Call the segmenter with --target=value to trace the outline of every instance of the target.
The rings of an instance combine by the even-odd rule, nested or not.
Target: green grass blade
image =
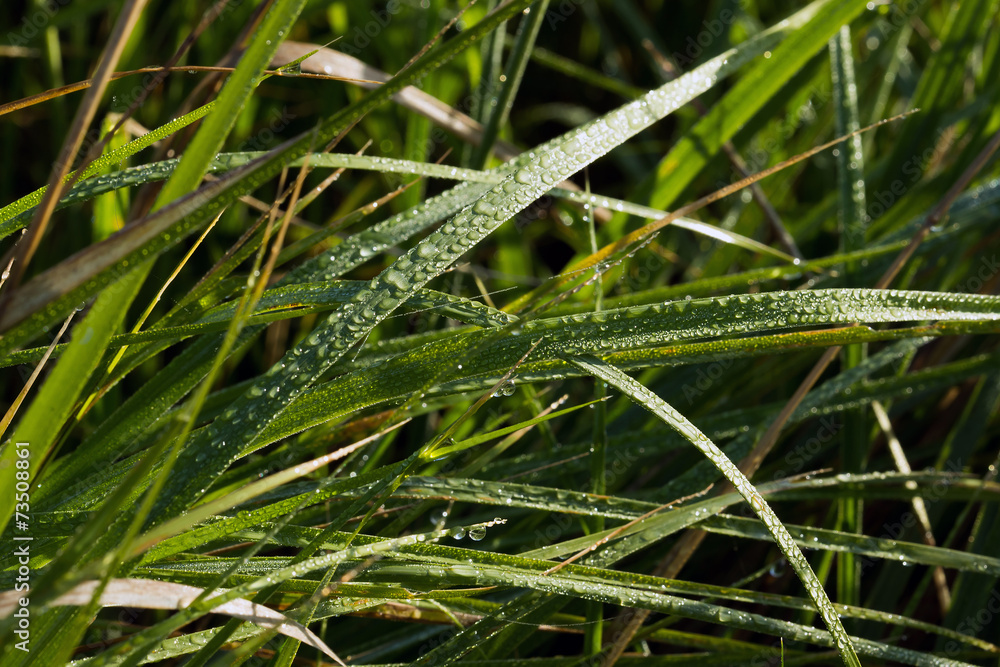
[[[528,16],[522,17],[518,31],[503,74],[500,79],[500,91],[486,121],[480,143],[474,150],[471,160],[472,167],[482,168],[487,165],[500,129],[506,124],[532,50],[549,5],[549,0],[539,0],[535,5],[526,10]]]
[[[838,192],[841,246],[845,254],[864,248],[867,219],[862,138],[856,134],[837,150]],[[840,136],[857,131],[860,127],[858,104],[850,28],[846,25],[830,40],[831,74],[834,100],[835,130]],[[848,412],[841,443],[842,468],[846,472],[863,472],[867,452],[868,430],[867,409],[862,409]],[[859,567],[852,554],[844,554],[837,557],[837,600],[845,604],[859,605],[861,591],[861,580]],[[839,507],[839,519],[844,531],[862,533],[862,504],[855,500],[845,500]],[[842,355],[843,367],[849,369],[858,366],[863,360],[866,352],[864,344],[856,344],[845,347]],[[852,263],[845,266],[845,282],[856,284],[858,265]]]

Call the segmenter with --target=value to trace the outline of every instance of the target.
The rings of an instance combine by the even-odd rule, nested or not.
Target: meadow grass
[[[22,3],[0,18],[2,165],[0,184],[0,402],[0,532],[0,665],[468,664],[495,667],[824,664],[991,665],[1000,661],[1000,532],[997,431],[1000,373],[997,241],[1000,49],[997,2],[663,2],[659,0],[396,0],[379,3],[296,1]]]

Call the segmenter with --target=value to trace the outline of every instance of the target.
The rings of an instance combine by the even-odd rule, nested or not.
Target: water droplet
[[[497,210],[494,205],[484,200],[478,200],[473,207],[473,211],[479,214],[492,216],[496,214]]]
[[[410,283],[406,276],[396,269],[390,267],[384,274],[384,279],[386,282],[400,290],[410,290]]]
[[[513,380],[507,380],[494,392],[493,397],[508,397],[514,394],[517,389]]]
[[[474,541],[480,541],[485,538],[486,534],[486,528],[481,526],[477,526],[470,529],[468,533],[469,537]]]

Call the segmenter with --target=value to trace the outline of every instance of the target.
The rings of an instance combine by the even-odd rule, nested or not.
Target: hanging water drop
[[[507,380],[493,393],[493,397],[508,397],[513,395],[517,389],[513,380]]]

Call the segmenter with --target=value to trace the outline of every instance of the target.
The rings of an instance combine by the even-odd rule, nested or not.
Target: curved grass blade
[[[472,585],[524,586],[546,592],[605,601],[615,604],[633,605],[734,627],[780,635],[815,644],[830,645],[833,640],[829,634],[795,624],[664,594],[662,585],[667,581],[653,577],[645,578],[625,573],[600,571],[608,577],[604,580],[584,573],[598,574],[595,570],[573,566],[565,573],[550,574],[541,570],[551,564],[543,562],[534,567],[522,568],[512,565],[526,560],[496,554],[471,552],[482,565],[469,564],[467,557],[443,563],[428,573],[432,577],[450,576]],[[267,573],[269,580],[282,581],[301,576],[307,572],[365,558],[367,554],[384,553],[393,549],[423,549],[428,542],[450,535],[454,531],[436,531],[431,533],[390,540],[367,538],[357,546],[296,564],[270,569]],[[858,639],[857,643],[866,655],[888,658],[915,665],[957,665],[962,663],[931,658],[916,652]],[[264,585],[263,578],[252,578],[207,602],[223,601],[237,595],[246,595]],[[202,614],[207,603],[195,603],[176,615],[192,618]],[[681,582],[675,582],[680,588],[677,592],[694,590]],[[470,553],[452,548],[430,547],[439,550]],[[639,581],[650,581],[648,590]],[[175,618],[169,624],[174,627],[180,620]],[[87,664],[98,665],[105,662],[98,660]]]
[[[802,553],[786,529],[756,489],[716,445],[690,422],[648,389],[617,369],[596,358],[569,357],[568,360],[602,380],[618,388],[662,420],[666,424],[686,438],[708,457],[753,508],[767,528],[806,588],[832,635],[841,658],[846,665],[860,667],[852,641],[842,626],[839,616]]]
[[[535,364],[547,361],[565,366],[560,354],[610,354],[618,350],[663,345],[683,340],[702,339],[738,333],[761,332],[773,327],[796,326],[809,318],[810,324],[937,319],[1000,320],[1000,298],[926,293],[891,292],[879,290],[818,290],[674,302],[666,304],[532,321],[494,346],[451,372],[463,379],[452,391],[473,389],[469,377],[484,377],[483,382],[492,382],[515,363],[540,336],[545,338],[532,355]],[[375,372],[355,371],[309,391],[286,412],[274,418],[261,435],[261,440],[244,453],[311,425],[343,416],[346,410],[353,410],[419,390],[421,379],[437,372],[442,360],[454,358],[464,350],[476,347],[485,333],[471,333],[463,338],[450,337],[411,351],[391,368]],[[943,305],[953,298],[958,303],[975,303],[967,314],[961,310],[934,312],[933,301]],[[907,304],[925,303],[928,308],[905,308]],[[783,316],[777,313],[785,305],[792,306]],[[546,378],[561,376],[538,374]]]
[[[186,349],[152,380],[127,399],[122,405],[83,445],[78,461],[88,460],[88,471],[102,467],[108,459],[161,419],[168,408],[187,393],[210,370],[219,342],[218,337],[206,337]],[[453,213],[480,195],[488,186],[472,183],[464,183],[423,203],[415,209],[416,213],[399,214],[350,237],[331,251],[316,256],[290,272],[277,285],[334,280],[376,254],[412,236],[441,218]],[[242,332],[234,350],[247,346],[264,328],[260,325],[248,325]],[[69,468],[62,470],[62,484],[45,484],[44,490],[64,488],[75,476]],[[133,360],[142,358],[134,355]]]
[[[115,656],[133,652],[145,643],[162,636],[204,615],[219,605],[269,587],[274,583],[283,581],[317,569],[328,568],[344,561],[362,559],[394,550],[404,546],[435,540],[449,535],[451,531],[437,531],[427,534],[417,534],[395,539],[383,540],[370,544],[344,549],[334,553],[312,558],[277,570],[268,575],[215,594],[211,597],[200,596],[166,620],[132,635],[110,651],[80,663],[89,667],[98,667],[111,663]],[[504,520],[499,519],[471,526],[470,529],[485,529],[497,524],[503,524]]]

